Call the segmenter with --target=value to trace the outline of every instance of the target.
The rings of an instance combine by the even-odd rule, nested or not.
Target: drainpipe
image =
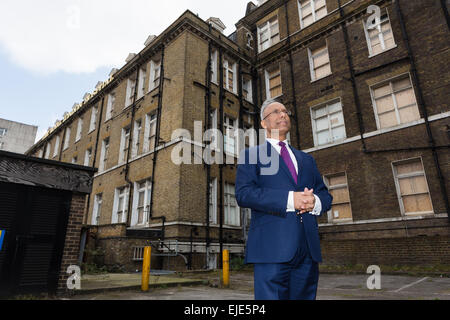
[[[448,10],[446,3],[448,1],[444,0],[440,0],[441,7],[445,17],[447,24],[449,31],[450,29],[450,18]]]
[[[224,212],[223,203],[223,168],[224,152],[223,125],[224,112],[223,99],[225,93],[223,87],[223,63],[222,48],[219,48],[219,122],[219,129],[222,134],[222,144],[218,147],[220,147],[222,156],[220,160],[219,169],[219,182],[220,188],[219,195],[220,193],[219,202],[219,238],[220,254],[219,252],[220,260],[220,267],[222,267],[223,260],[222,262],[223,240],[223,216]]]
[[[294,113],[296,124],[296,129],[297,147],[300,151],[301,147],[300,143],[299,122],[298,113],[296,99],[295,83],[294,78],[294,72],[292,58],[292,54],[290,48],[291,41],[290,40],[289,22],[288,15],[287,2],[290,0],[286,0],[284,3],[285,12],[285,16],[287,32],[287,36],[288,56],[288,60],[290,69],[291,77],[291,83],[293,99],[293,105]]]
[[[350,50],[348,32],[345,24],[345,20],[342,20],[341,25],[343,31],[344,39],[346,50],[346,56],[349,70],[350,74],[350,79],[352,87],[353,95],[357,113],[359,128],[362,144],[363,152],[366,152],[366,145],[363,134],[365,130],[362,116],[361,107],[359,96],[356,84],[355,74]],[[341,20],[343,18],[343,10],[341,6],[341,2],[342,1],[338,0],[338,6]]]
[[[422,89],[421,87],[413,53],[410,45],[405,23],[401,9],[400,4],[400,0],[396,0],[395,3],[396,12],[400,23],[403,38],[408,54],[410,60],[411,70],[411,77],[414,85],[417,90],[417,96],[418,104],[423,114],[425,122],[426,129],[428,137],[428,141],[431,147],[433,157],[440,185],[441,190],[445,205],[449,222],[450,220],[450,208],[447,190],[446,191],[445,179],[443,176],[440,165],[434,138],[432,132],[430,124],[428,118],[428,112],[424,101]],[[449,23],[448,16],[448,11],[446,17],[448,23]]]
[[[157,156],[158,152],[157,148],[159,144],[160,136],[161,113],[162,107],[162,102],[164,83],[164,62],[165,48],[162,44],[161,60],[159,89],[158,98],[157,121],[156,125],[155,148],[153,153],[152,166],[152,171],[151,182],[152,180],[151,195],[149,213],[149,219],[154,220],[158,219],[162,220],[162,233],[161,238],[164,243],[165,231],[165,226],[166,216],[152,217],[153,211],[153,201],[154,197],[153,194],[155,182],[155,169],[157,160]]]
[[[206,170],[206,215],[205,248],[205,265],[207,269],[208,263],[208,255],[210,244],[210,215],[209,211],[210,201],[210,192],[211,170],[210,164],[205,162]],[[206,80],[205,105],[206,110],[205,113],[205,131],[210,128],[210,114],[211,110],[210,106],[211,100],[211,59],[212,51],[211,40],[208,43],[208,61],[205,73]],[[211,31],[211,25],[209,25],[210,33]]]

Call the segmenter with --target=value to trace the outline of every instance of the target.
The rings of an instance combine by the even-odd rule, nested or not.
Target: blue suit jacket
[[[297,184],[294,180],[286,164],[270,143],[266,141],[264,144],[245,150],[240,154],[236,178],[236,200],[240,207],[251,208],[251,221],[246,248],[245,263],[281,263],[290,261],[294,256],[299,245],[299,232],[302,227],[299,217],[293,212],[286,212],[287,203],[289,191],[303,191],[305,187],[314,189],[314,194],[320,198],[322,206],[321,214],[331,209],[332,197],[324,184],[313,157],[290,146],[297,160],[298,168]],[[314,261],[318,262],[322,261],[316,216],[306,213],[302,215],[306,239],[310,254]],[[261,170],[270,166],[272,161],[268,163],[260,155],[265,155],[269,158],[272,154],[278,158],[279,169],[272,175],[261,174]]]

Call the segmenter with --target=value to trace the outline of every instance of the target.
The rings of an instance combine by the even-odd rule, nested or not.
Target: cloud
[[[195,13],[205,20],[211,16],[219,17],[228,26],[224,33],[229,34],[235,30],[234,24],[244,15],[247,1],[237,0],[224,1],[190,0],[170,0],[166,1],[144,0],[27,0],[1,0],[0,5],[0,44],[14,63],[28,70],[41,74],[47,74],[61,71],[71,73],[90,73],[103,66],[120,67],[125,63],[125,59],[130,52],[139,52],[144,46],[144,42],[150,34],[158,35],[188,9]]]

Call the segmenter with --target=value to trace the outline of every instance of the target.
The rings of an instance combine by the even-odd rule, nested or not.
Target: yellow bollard
[[[225,287],[229,287],[229,250],[223,250],[223,286]]]
[[[148,291],[149,289],[149,280],[150,270],[151,252],[151,248],[152,247],[148,246],[144,248],[143,264],[142,271],[142,277],[141,290],[144,291]]]

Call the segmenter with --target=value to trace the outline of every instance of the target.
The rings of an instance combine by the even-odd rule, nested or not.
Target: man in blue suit
[[[240,207],[251,208],[252,214],[245,255],[245,263],[254,263],[254,291],[256,300],[315,299],[319,275],[318,263],[322,261],[317,221],[316,217],[331,209],[332,197],[324,184],[313,157],[288,145],[286,138],[291,126],[290,113],[283,104],[274,100],[266,100],[261,107],[261,126],[266,130],[266,140],[263,144],[245,150],[240,154],[236,179],[236,199]]]

